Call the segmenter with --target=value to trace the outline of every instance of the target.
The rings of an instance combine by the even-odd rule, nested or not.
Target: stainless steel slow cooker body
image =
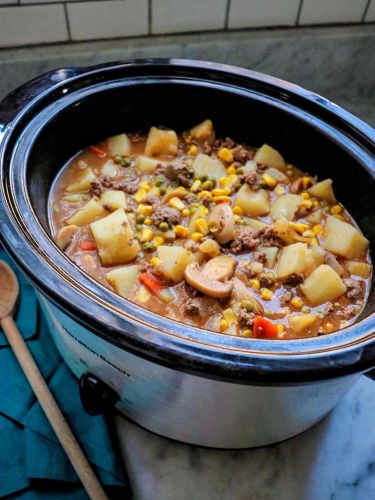
[[[230,337],[194,328],[156,315],[109,292],[82,272],[61,253],[49,236],[47,201],[49,189],[61,165],[80,149],[102,138],[123,130],[145,129],[154,124],[163,124],[183,130],[202,119],[211,116],[220,135],[230,135],[253,144],[268,142],[281,150],[289,160],[311,171],[334,179],[338,196],[349,209],[375,248],[373,186],[375,174],[375,132],[361,121],[322,98],[286,82],[246,70],[210,63],[174,60],[144,60],[112,64],[86,69],[60,69],[47,74],[25,85],[8,96],[0,106],[1,201],[0,206],[2,242],[37,290],[55,342],[66,362],[78,377],[88,373],[100,380],[118,395],[117,408],[129,418],[150,430],[181,441],[213,447],[240,448],[262,445],[281,440],[303,431],[325,415],[361,374],[375,365],[374,336],[375,327],[373,286],[361,318],[356,325],[327,336],[293,341],[269,341]]]

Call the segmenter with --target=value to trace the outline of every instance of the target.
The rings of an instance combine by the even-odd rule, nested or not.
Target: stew
[[[285,161],[279,152],[266,144],[256,148],[235,142],[232,138],[216,139],[212,121],[206,120],[178,136],[174,130],[152,127],[148,133],[123,133],[83,150],[63,168],[52,189],[50,200],[50,217],[53,235],[58,246],[89,275],[120,295],[159,314],[188,324],[226,334],[271,339],[289,339],[322,335],[341,329],[356,320],[366,300],[372,267],[368,255],[368,242],[348,213],[335,197],[331,179],[318,180]]]

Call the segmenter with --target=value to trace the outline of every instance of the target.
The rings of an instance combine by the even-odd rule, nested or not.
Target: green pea
[[[242,168],[238,168],[235,173],[239,175],[244,173],[244,169]]]
[[[214,187],[216,186],[217,182],[215,178],[210,178],[209,180],[212,182]]]
[[[165,232],[169,230],[169,226],[167,222],[161,222],[159,225],[159,229],[163,232]]]
[[[142,224],[143,224],[145,220],[145,216],[142,214],[138,214],[136,218],[136,222]]]
[[[131,164],[131,159],[127,157],[123,157],[125,158],[122,158],[120,163],[121,165],[121,166],[125,167],[129,167]]]
[[[144,244],[143,242],[142,249],[145,251],[150,252],[154,251],[156,247],[155,246],[153,243],[149,242],[145,242]]]
[[[241,184],[239,183],[238,183],[234,185],[234,190],[237,191],[241,188]]]
[[[163,179],[159,177],[158,177],[155,182],[155,186],[159,187],[163,185]]]
[[[245,310],[252,313],[254,309],[254,305],[249,301],[245,300],[241,302],[241,308],[247,309]]]
[[[166,188],[164,187],[160,187],[159,189],[160,195],[164,195],[166,192]]]
[[[141,232],[143,228],[142,224],[137,224],[135,227],[136,231]]]
[[[214,187],[214,185],[212,181],[210,180],[208,180],[202,183],[202,189],[205,190],[211,191]]]
[[[120,155],[116,155],[113,159],[114,163],[119,164],[121,164],[122,158]]]
[[[207,175],[203,175],[199,177],[199,179],[202,183],[206,181],[207,179],[208,181],[208,177]]]

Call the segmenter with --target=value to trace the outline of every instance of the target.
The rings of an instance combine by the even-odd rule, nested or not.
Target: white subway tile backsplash
[[[161,33],[199,31],[224,29],[227,0],[152,0],[152,33],[158,34]]]
[[[303,3],[300,18],[300,24],[318,24],[341,23],[349,23],[360,22],[364,13],[365,8],[367,4],[367,0],[304,0]]]
[[[7,5],[17,4],[17,0],[0,0],[0,6]]]
[[[80,1],[78,0],[20,0],[20,4],[22,5],[31,4],[35,4],[54,3],[58,3],[76,1]]]
[[[5,7],[0,9],[0,47],[15,46],[42,43],[48,43],[68,40],[68,36],[63,5],[45,5],[41,6]]]
[[[272,26],[295,25],[300,0],[231,0],[228,24],[229,28],[242,28],[249,27]]]
[[[365,19],[365,22],[375,22],[375,0],[371,0]]]
[[[147,0],[103,0],[105,1],[70,3],[67,7],[72,39],[75,40],[84,40],[123,37],[143,35],[148,33],[148,5]]]

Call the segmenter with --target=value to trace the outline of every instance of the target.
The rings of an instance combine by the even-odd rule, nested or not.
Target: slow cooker
[[[243,448],[264,445],[286,439],[303,431],[327,414],[363,373],[369,372],[375,365],[375,289],[373,284],[365,307],[357,323],[333,334],[300,340],[274,341],[233,337],[195,328],[157,315],[114,294],[85,274],[60,251],[50,237],[47,203],[50,186],[63,164],[81,149],[104,138],[126,130],[144,130],[157,123],[182,131],[206,118],[212,118],[219,136],[231,136],[238,140],[257,145],[267,142],[282,152],[288,160],[313,174],[333,178],[338,197],[347,207],[370,242],[373,256],[375,247],[375,131],[360,120],[323,98],[290,83],[251,71],[215,63],[169,59],[148,59],[121,62],[86,68],[63,68],[48,73],[16,89],[0,104],[0,210],[2,243],[35,288],[58,350],[75,375],[80,378],[83,403],[92,414],[113,406],[126,417],[155,433],[184,442],[212,447]]]

